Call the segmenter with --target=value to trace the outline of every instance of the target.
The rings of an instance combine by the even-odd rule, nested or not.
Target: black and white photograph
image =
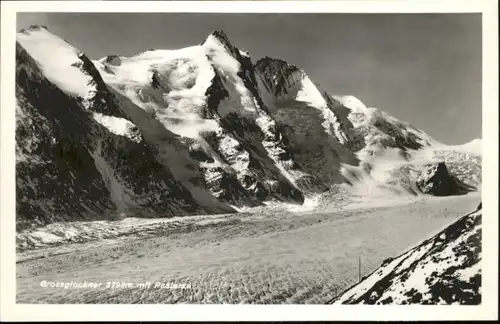
[[[326,305],[330,307],[353,305],[483,305],[488,302],[486,296],[482,209],[488,189],[483,184],[496,173],[484,174],[483,153],[498,157],[497,139],[484,138],[483,12],[215,12],[123,12],[119,11],[97,11],[24,11],[15,13],[15,55],[12,64],[12,158],[12,202],[13,272],[15,304],[107,304]],[[484,214],[498,222],[498,212]],[[489,197],[490,212],[497,203]],[[2,210],[2,219],[12,216]]]

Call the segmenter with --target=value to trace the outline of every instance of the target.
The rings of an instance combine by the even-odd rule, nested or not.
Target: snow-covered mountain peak
[[[64,40],[48,31],[48,29],[41,27],[33,27],[17,33],[17,40],[20,44],[37,62],[48,79],[59,87],[64,91],[69,94],[86,98],[91,90],[89,83],[91,83],[91,78],[83,73],[75,64],[81,62],[78,50]]]
[[[480,138],[476,138],[465,144],[461,145],[461,148],[466,151],[480,155],[482,154],[482,139]]]
[[[361,100],[352,95],[347,95],[341,96],[333,95],[332,97],[350,110],[348,118],[352,123],[357,132],[361,133],[365,137],[366,147],[370,155],[380,149],[385,150],[386,147],[397,148],[405,150],[416,150],[428,147],[440,147],[444,145],[434,139],[424,131],[415,127],[407,122],[402,121],[379,109],[365,105]]]
[[[49,31],[48,27],[44,25],[38,25],[34,24],[36,25],[30,25],[29,27],[21,29],[19,32],[22,33],[29,33],[31,31],[38,31],[42,29],[46,29],[44,30]]]
[[[356,97],[352,95],[346,95],[342,96],[332,96],[340,102],[346,107],[350,109],[354,113],[368,113],[368,109],[367,107],[361,100]]]
[[[161,164],[170,168],[174,179],[184,185],[203,206],[218,206],[216,199],[238,207],[256,206],[263,202],[275,200],[302,204],[305,196],[321,193],[337,184],[363,182],[369,175],[383,185],[394,176],[386,177],[387,165],[396,167],[418,157],[423,161],[436,154],[419,153],[437,142],[423,132],[375,108],[369,108],[354,96],[332,96],[312,80],[311,76],[287,61],[266,56],[253,64],[249,54],[234,46],[223,31],[214,31],[201,44],[175,50],[151,49],[129,57],[113,54],[93,61],[64,40],[54,35],[44,28],[30,28],[18,34],[18,45],[28,52],[18,51],[18,65],[32,65],[40,68],[24,69],[21,80],[33,78],[28,73],[41,74],[67,95],[75,99],[91,115],[93,122],[132,145],[152,145]],[[458,170],[474,185],[480,180],[475,169],[463,168],[463,163],[450,164],[458,159],[446,151],[444,159],[451,172]],[[365,178],[356,176],[356,172],[367,173]],[[38,103],[34,94],[30,99]]]
[[[465,144],[468,145],[474,146],[478,146],[482,145],[482,140],[481,138],[477,138],[472,140]]]
[[[216,39],[222,44],[230,48],[233,47],[233,46],[229,40],[229,39],[226,33],[222,30],[216,30],[210,34],[208,34],[210,35],[206,38],[209,39],[212,37]],[[208,40],[205,40],[202,44],[206,42]]]
[[[214,44],[219,44],[223,48],[232,56],[239,61],[241,55],[249,56],[248,53],[241,51],[235,46],[231,43],[226,33],[222,30],[216,30],[210,34],[200,45],[208,49],[213,48]]]

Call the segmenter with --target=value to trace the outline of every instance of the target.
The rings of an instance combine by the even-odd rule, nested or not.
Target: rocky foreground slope
[[[482,214],[481,203],[476,211],[463,217],[433,237],[397,257],[387,259],[380,267],[357,284],[350,288],[334,301],[338,304],[461,304],[476,305],[481,303],[481,235],[482,225],[481,218]]]
[[[267,57],[253,63],[248,53],[236,48],[222,31],[213,32],[199,45],[177,50],[149,50],[131,57],[112,55],[94,61],[43,26],[33,26],[17,33],[16,60],[16,124],[17,220],[18,230],[59,221],[105,219],[120,217],[161,217],[235,212],[239,208],[259,206],[271,201],[302,205],[307,197],[323,194],[338,185],[349,185],[354,192],[364,194],[385,191],[391,194],[425,194],[442,195],[463,194],[480,186],[480,141],[461,147],[450,147],[437,142],[425,133],[374,108],[369,108],[352,96],[332,96],[312,81],[304,71],[284,61]]]

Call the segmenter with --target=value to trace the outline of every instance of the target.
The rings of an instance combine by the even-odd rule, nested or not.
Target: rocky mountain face
[[[342,294],[334,303],[341,304],[458,304],[477,305],[481,303],[481,235],[482,225],[481,220],[482,212],[480,203],[476,211],[463,217],[433,237],[397,257],[387,259],[378,269]]]
[[[111,55],[98,60],[92,60],[44,27],[34,26],[18,33],[16,90],[17,106],[16,150],[18,227],[22,228],[66,220],[91,219],[108,219],[111,215],[154,217],[235,212],[235,208],[258,206],[270,201],[302,204],[307,197],[323,193],[338,185],[372,184],[376,186],[398,186],[414,194],[442,194],[442,169],[433,177],[422,179],[417,173],[400,171],[409,165],[424,170],[428,164],[444,162],[450,171],[458,170],[460,180],[475,188],[480,182],[480,167],[464,169],[451,152],[458,152],[435,141],[425,133],[374,108],[368,108],[353,96],[332,96],[312,81],[304,71],[282,60],[266,57],[253,63],[248,53],[235,47],[224,32],[216,31],[199,45],[176,50],[149,50],[130,57]],[[477,151],[463,150],[478,158]],[[401,186],[401,179],[411,185]]]
[[[72,53],[74,62],[68,67],[79,71],[83,76],[89,76],[88,81],[83,84],[90,89],[83,97],[64,91],[47,78],[43,58],[30,55],[26,48],[38,53],[29,39],[33,34],[49,34],[43,27],[22,32],[16,45],[16,164],[17,230],[58,221],[106,219],[129,216],[160,217],[179,215],[232,212],[232,208],[216,201],[212,204],[203,204],[173,175],[171,170],[157,158],[157,148],[145,140],[139,128],[128,119],[119,106],[119,101],[107,87],[89,59],[79,52]],[[170,141],[176,141],[175,135],[170,134]]]
[[[364,138],[354,131],[351,121],[347,118],[349,110],[313,83],[307,75],[296,67],[282,60],[267,57],[256,62],[255,66],[263,99],[269,108],[270,114],[280,126],[287,141],[290,154],[297,165],[294,177],[303,191],[325,191],[334,184],[344,183],[346,180],[341,173],[342,164],[358,165],[359,161],[355,153],[363,147]]]

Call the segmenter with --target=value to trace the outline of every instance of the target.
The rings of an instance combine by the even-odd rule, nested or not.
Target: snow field
[[[378,267],[385,258],[397,255],[439,231],[476,206],[480,198],[472,194],[459,197],[429,198],[404,205],[353,208],[340,211],[300,213],[291,218],[288,213],[266,214],[237,214],[219,218],[203,217],[198,227],[193,223],[176,224],[169,222],[149,221],[139,225],[138,220],[122,222],[134,225],[127,234],[116,235],[114,239],[99,240],[80,245],[67,246],[63,255],[44,255],[44,250],[24,252],[17,266],[18,302],[49,302],[72,303],[79,302],[108,303],[325,303],[357,281],[358,257],[362,260],[362,274],[366,275]],[[189,290],[143,290],[133,289],[69,290],[43,289],[39,287],[39,280],[56,280],[119,281],[131,282],[158,281],[188,283],[193,287]]]
[[[16,39],[32,56],[40,65],[47,78],[61,89],[71,95],[75,96],[79,96],[85,99],[89,93],[93,89],[89,84],[91,77],[86,75],[74,64],[81,62],[78,56],[79,51],[69,44],[60,38],[54,35],[41,26],[39,29],[17,33]],[[49,46],[50,51],[46,51]]]

